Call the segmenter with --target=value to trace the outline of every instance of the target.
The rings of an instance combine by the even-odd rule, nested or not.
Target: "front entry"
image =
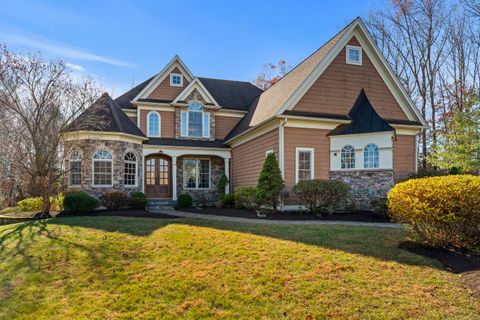
[[[169,157],[162,155],[152,155],[146,157],[145,174],[145,193],[148,198],[172,198],[171,177],[171,160]]]

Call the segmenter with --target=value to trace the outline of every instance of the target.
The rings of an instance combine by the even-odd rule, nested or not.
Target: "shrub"
[[[95,209],[99,205],[99,201],[95,198],[82,191],[77,191],[73,192],[70,192],[65,195],[64,200],[64,207],[66,212],[77,213],[84,213],[89,212]]]
[[[41,211],[43,202],[41,197],[30,197],[32,198],[27,198],[17,202],[17,204],[23,212],[24,211]],[[51,210],[59,211],[63,210],[63,205],[64,199],[63,195],[59,195],[50,197],[51,206]]]
[[[453,175],[447,176],[425,178],[412,180],[397,184],[388,194],[388,206],[391,216],[395,221],[407,224],[412,231],[425,243],[434,246],[479,249],[480,243],[480,177],[469,175]]]
[[[235,199],[233,194],[223,194],[221,197],[221,202],[222,206],[227,207],[234,207],[235,203]]]
[[[225,192],[225,188],[227,185],[229,181],[225,174],[223,174],[219,179],[217,185],[218,190],[220,195],[223,195]]]
[[[185,193],[183,193],[178,196],[177,203],[178,207],[182,208],[191,207],[193,203],[193,199],[192,198],[189,194]]]
[[[115,191],[111,192],[104,193],[100,196],[100,200],[102,204],[103,205],[109,210],[118,210],[124,207],[128,204],[128,197],[127,193],[118,191]]]
[[[299,203],[303,205],[307,208],[308,212],[313,214],[332,213],[335,208],[340,202],[348,197],[350,189],[348,185],[341,181],[335,180],[325,180],[315,179],[311,180],[301,181],[294,186],[294,191],[298,197]]]
[[[146,206],[147,200],[145,194],[142,192],[135,192],[130,195],[130,204],[133,208],[142,210],[145,209],[145,204]]]
[[[234,191],[234,197],[235,207],[237,208],[241,208],[254,209],[256,206],[256,192],[257,192],[255,187],[237,187]]]
[[[277,207],[284,188],[284,183],[279,166],[274,153],[269,153],[266,158],[261,172],[258,181],[256,191],[256,199],[258,203],[262,205],[266,205],[270,206],[275,213],[277,211]]]
[[[384,217],[388,217],[388,207],[387,202],[388,204],[388,199],[385,197],[381,197],[370,200],[370,203],[373,208],[373,211],[376,215]]]

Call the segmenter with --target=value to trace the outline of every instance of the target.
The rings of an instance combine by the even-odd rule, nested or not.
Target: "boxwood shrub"
[[[256,194],[257,192],[255,187],[237,187],[234,191],[234,202],[235,208],[241,208],[254,209],[256,206]]]
[[[103,205],[109,210],[118,210],[123,208],[126,207],[129,201],[127,193],[119,191],[115,191],[111,192],[104,193],[100,196],[100,200],[102,204]]]
[[[299,203],[306,207],[309,213],[315,214],[332,213],[342,200],[346,200],[350,191],[350,187],[342,181],[334,180],[313,179],[299,182],[294,187],[294,191],[298,198]]]
[[[142,192],[135,192],[130,195],[130,204],[133,208],[142,210],[145,209],[145,204],[146,206],[147,200],[145,194]]]
[[[180,209],[181,208],[191,207],[193,203],[193,199],[192,198],[189,194],[185,193],[183,193],[179,195],[177,201],[177,205]]]
[[[64,200],[64,208],[66,212],[73,213],[86,213],[92,211],[99,206],[99,201],[95,198],[82,191],[76,191],[74,192],[70,192],[65,195]]]
[[[422,242],[432,246],[463,248],[478,250],[480,245],[480,177],[469,175],[452,175],[408,180],[398,184],[388,193],[388,206],[391,217],[396,221],[408,225],[410,230],[414,232]]]

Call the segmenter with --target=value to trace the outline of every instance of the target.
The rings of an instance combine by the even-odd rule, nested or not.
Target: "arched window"
[[[81,155],[80,151],[76,150],[71,153],[70,160],[70,186],[80,186],[81,184]]]
[[[93,182],[94,186],[104,186],[108,187],[112,186],[113,176],[112,164],[113,160],[111,153],[107,151],[102,149],[103,150],[98,150],[94,153],[93,160]]]
[[[377,145],[373,144],[368,144],[364,149],[364,168],[379,168],[379,150]]]
[[[147,135],[150,137],[160,137],[160,116],[156,111],[152,111],[148,113],[147,118]]]
[[[196,102],[190,103],[187,111],[181,111],[181,135],[187,137],[185,136],[194,137],[210,137],[210,112],[204,112],[204,108],[200,103]]]
[[[137,158],[135,154],[131,152],[129,152],[125,154],[124,161],[124,185],[127,186],[136,186],[137,184],[136,178],[137,176]]]
[[[341,153],[341,168],[344,169],[350,169],[355,168],[355,150],[351,145],[347,145],[342,148]]]

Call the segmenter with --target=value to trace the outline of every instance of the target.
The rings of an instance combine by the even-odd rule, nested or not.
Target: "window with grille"
[[[348,145],[342,148],[341,153],[341,168],[344,169],[351,169],[355,168],[355,150],[352,146]]]
[[[307,148],[296,148],[296,171],[297,183],[301,181],[309,180],[313,179],[313,149]]]
[[[377,145],[373,144],[368,144],[364,149],[364,168],[379,168],[379,149]]]
[[[137,184],[137,159],[135,154],[131,152],[129,152],[125,154],[124,161],[124,185],[127,186],[136,186]]]
[[[187,137],[204,137],[208,138],[210,135],[210,112],[204,112],[202,105],[196,102],[192,102],[189,106],[187,111],[181,111],[181,136]]]
[[[113,158],[110,152],[103,150],[99,150],[94,153],[93,159],[93,182],[94,186],[112,186],[113,174],[112,166]]]
[[[184,159],[183,167],[184,183],[184,189],[210,189],[210,160],[206,159]]]
[[[160,137],[160,116],[157,112],[153,111],[152,111],[148,113],[147,120],[147,135],[150,137]]]
[[[74,151],[73,151],[70,157],[70,185],[73,186],[77,186],[81,185],[81,155],[80,151],[76,150]]]

